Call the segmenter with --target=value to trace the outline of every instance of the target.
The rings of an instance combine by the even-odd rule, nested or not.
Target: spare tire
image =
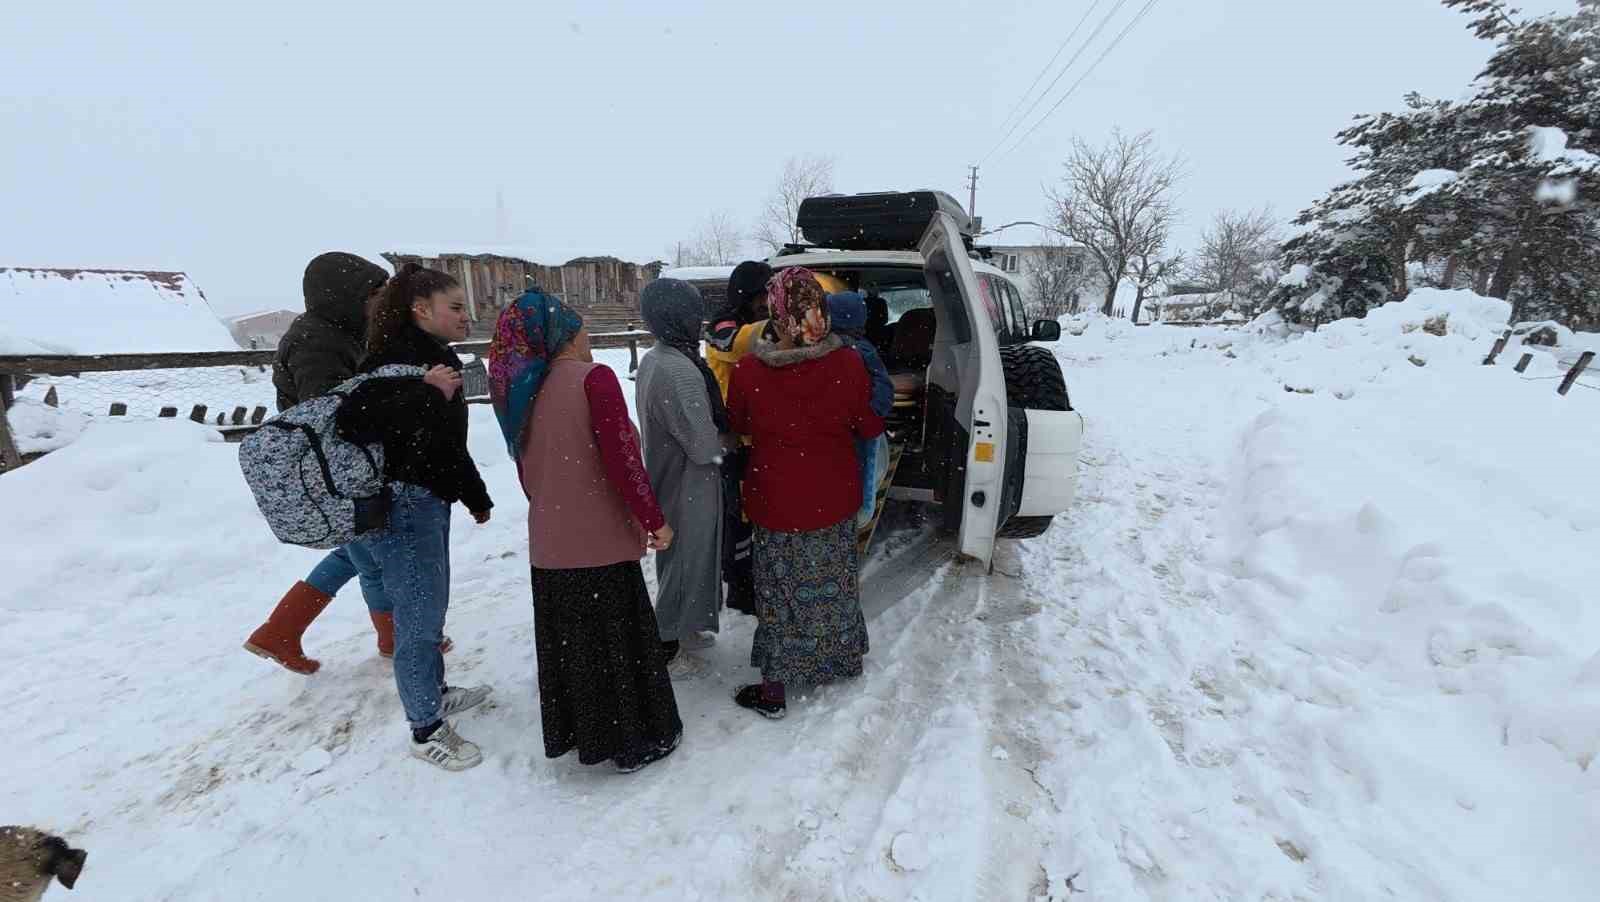
[[[1008,406],[1026,409],[1052,411],[1072,411],[1064,376],[1057,358],[1048,349],[1034,345],[1018,345],[1000,348],[1000,353],[1007,392]]]

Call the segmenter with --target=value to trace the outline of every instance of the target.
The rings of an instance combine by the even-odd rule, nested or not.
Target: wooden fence
[[[165,370],[176,371],[224,367],[266,369],[275,362],[276,350],[243,350],[237,351],[145,354],[72,355],[0,355],[0,472],[16,468],[24,462],[11,431],[6,414],[14,403],[15,392],[36,377]],[[238,440],[259,426],[270,413],[264,405],[235,406],[212,412],[206,404],[192,404],[185,415],[194,422],[216,426],[229,440]],[[489,341],[474,341],[452,345],[458,353],[473,358],[464,371],[464,393],[469,403],[489,402],[486,364]],[[637,370],[640,345],[653,344],[653,336],[643,330],[591,334],[592,346],[598,349],[630,349],[629,374]],[[128,416],[129,406],[126,400],[111,401],[103,415]],[[157,418],[176,418],[184,411],[167,403],[158,410]],[[58,401],[54,387],[45,396],[45,404],[55,406]]]
[[[1585,350],[1576,359],[1563,377],[1523,377],[1526,379],[1543,378],[1560,379],[1557,389],[1559,395],[1566,396],[1595,358],[1596,352],[1592,350]],[[1483,361],[1483,366],[1496,366],[1498,357],[1506,348],[1513,334],[1512,330],[1508,329],[1495,340],[1489,352]],[[1533,360],[1533,353],[1524,352],[1514,367],[1514,371],[1519,374],[1524,373]]]

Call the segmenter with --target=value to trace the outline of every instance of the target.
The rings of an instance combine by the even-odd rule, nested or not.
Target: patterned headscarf
[[[774,318],[803,345],[813,345],[823,340],[830,332],[826,295],[814,274],[804,267],[792,267],[779,273],[768,283],[768,296]]]
[[[512,459],[519,459],[535,398],[547,373],[552,357],[583,328],[583,319],[579,314],[553,297],[533,288],[501,312],[490,347],[488,369],[492,404]]]

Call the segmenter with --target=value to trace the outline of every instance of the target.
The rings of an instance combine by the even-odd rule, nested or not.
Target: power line
[[[1020,148],[1075,92],[1088,77],[1120,44],[1127,36],[1161,0],[1150,0],[1145,5],[1085,72],[1045,115],[1038,120],[1028,132],[1001,157],[1001,159]]]
[[[1122,7],[1127,4],[1128,0],[1117,0],[1115,5],[1100,22],[1043,92],[1038,96],[1023,115],[1019,118],[980,162],[986,162],[1016,131],[1050,94],[1061,80],[1072,68],[1105,29]]]
[[[998,129],[1005,129],[1012,119],[1032,95],[1034,90],[1054,65],[1068,46],[1076,37],[1093,12],[1103,0],[1093,0],[1076,26],[1063,42],[1059,45],[1055,53],[1037,75],[1026,91],[1021,96],[1002,122]],[[993,153],[1011,132],[1007,132],[988,153]]]

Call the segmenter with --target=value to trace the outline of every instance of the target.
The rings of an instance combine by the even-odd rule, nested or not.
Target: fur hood
[[[839,336],[831,333],[814,345],[804,346],[788,349],[781,348],[763,333],[757,336],[751,351],[761,362],[770,367],[779,368],[791,366],[808,361],[821,359],[844,346]]]

